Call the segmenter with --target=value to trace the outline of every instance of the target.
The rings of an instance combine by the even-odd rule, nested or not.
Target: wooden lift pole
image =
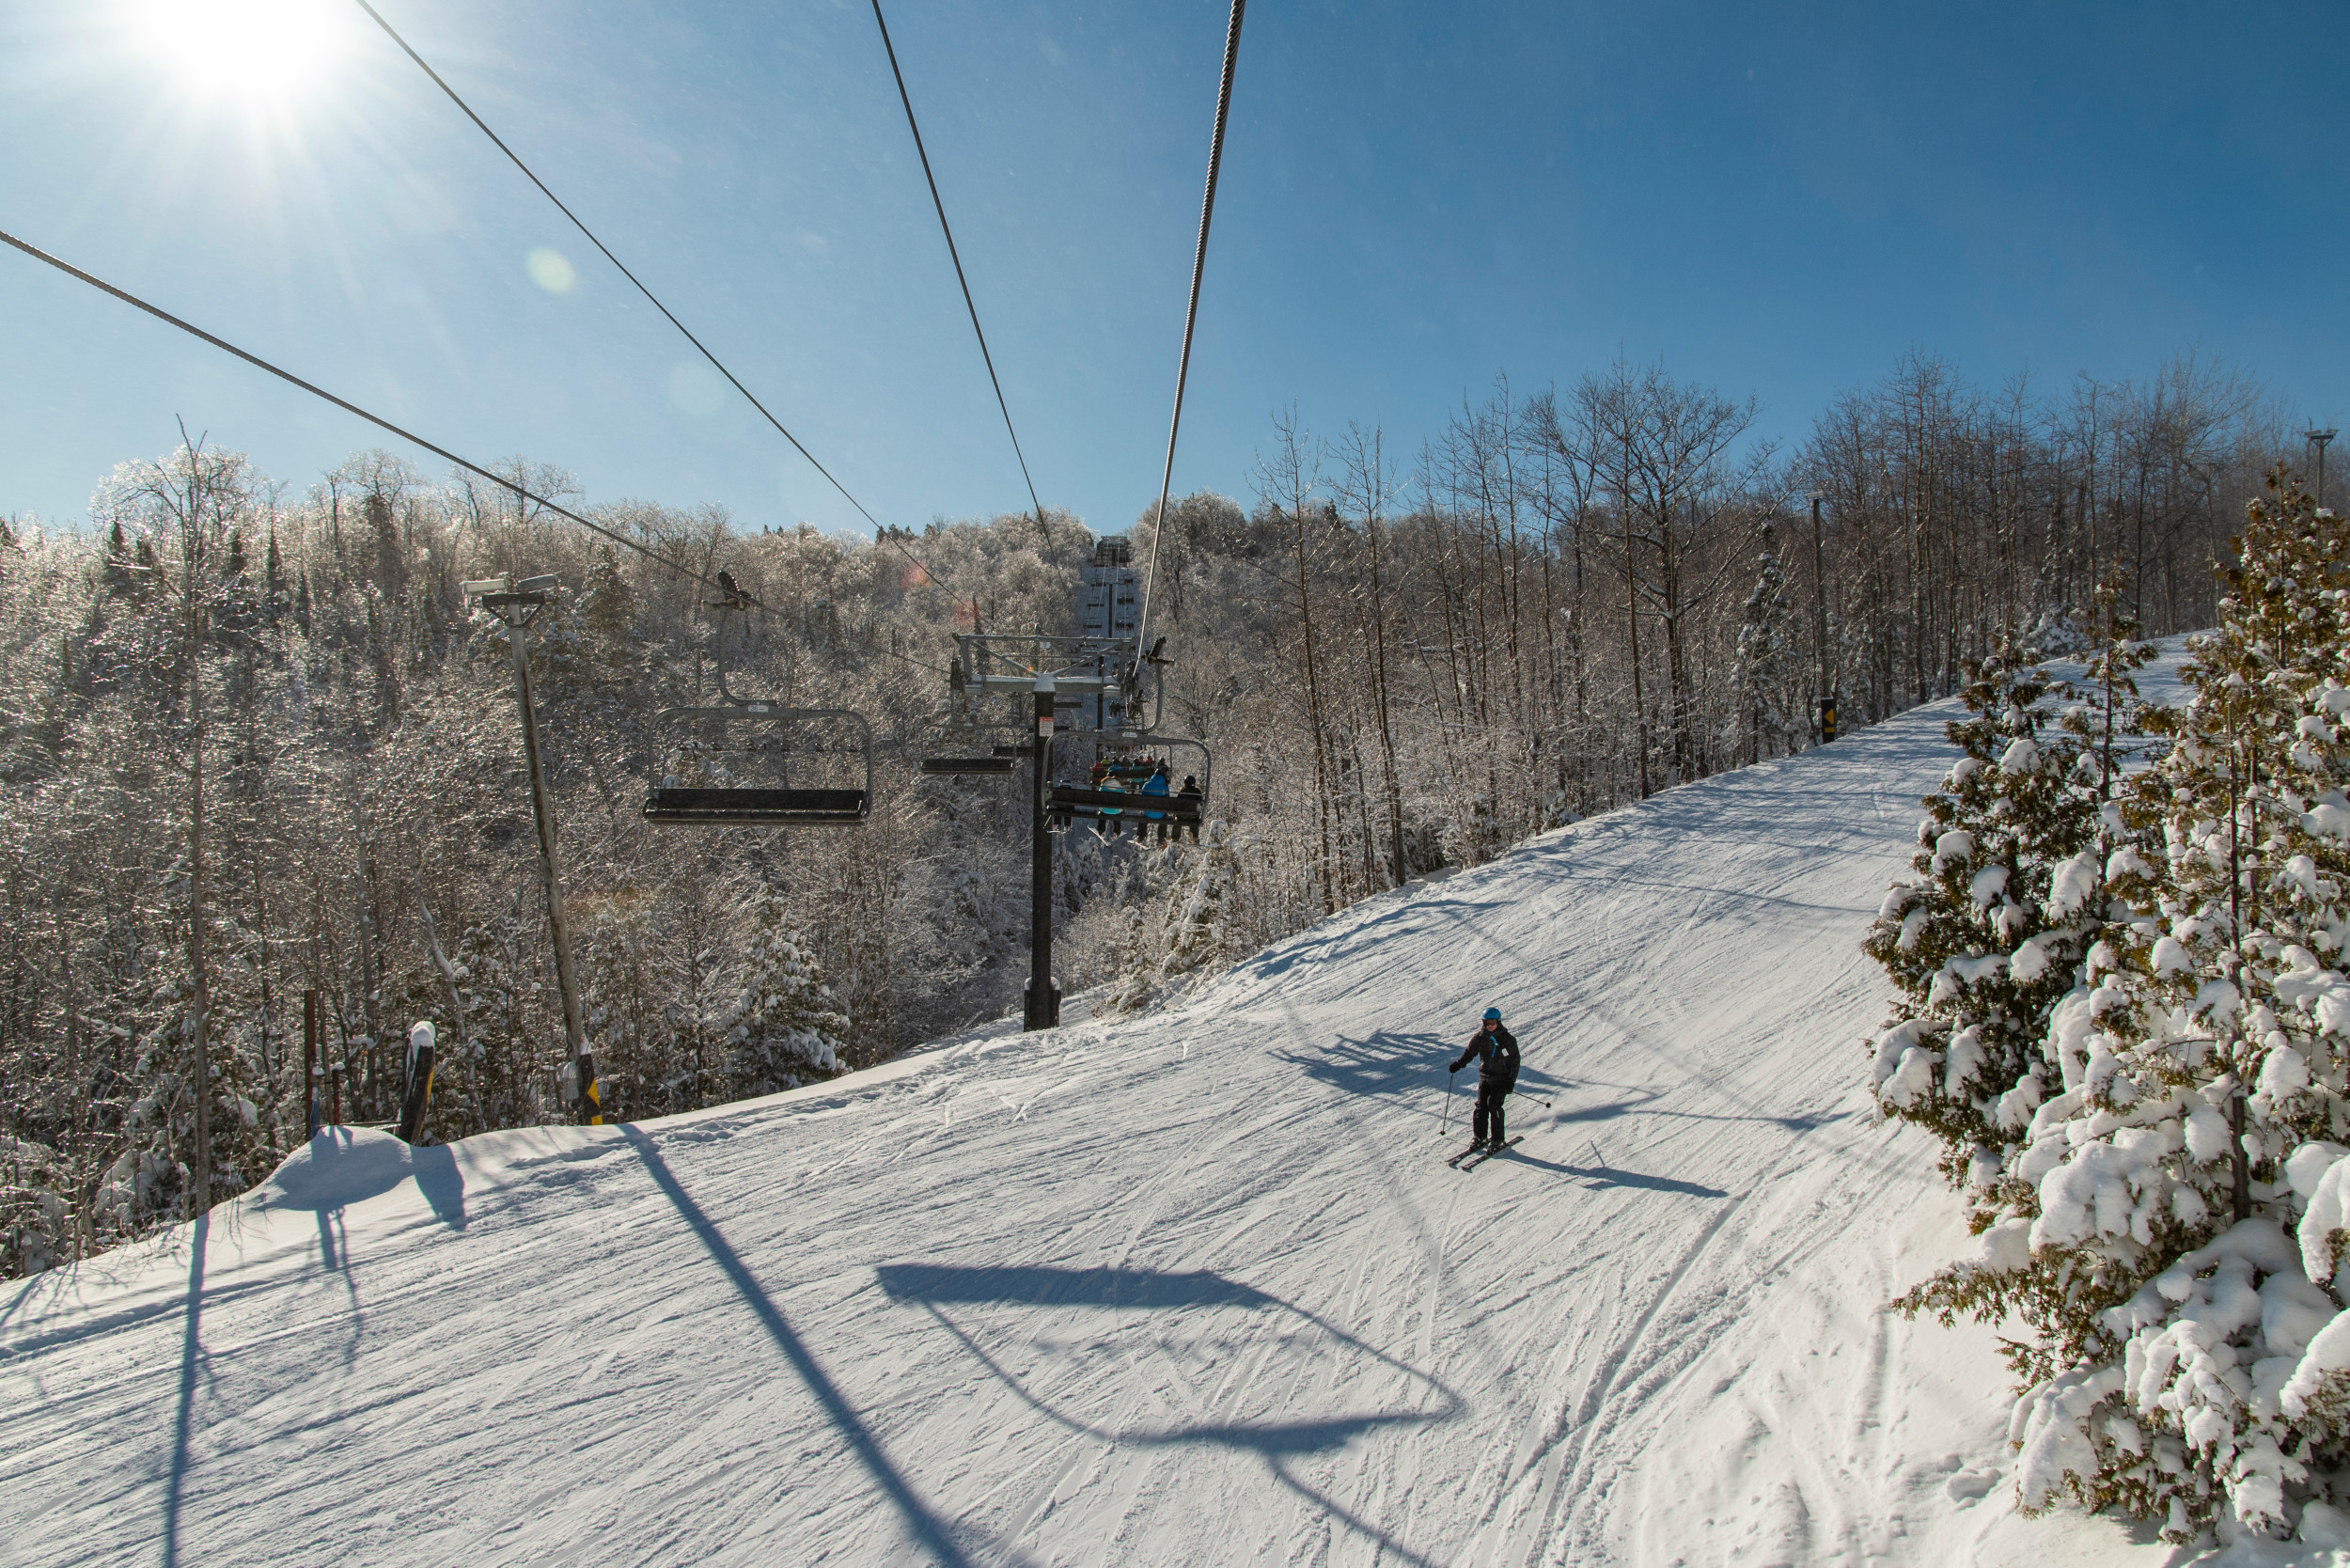
[[[514,662],[534,815],[540,852],[550,930],[570,1058],[558,1076],[563,1098],[572,1105],[576,1120],[586,1124],[602,1124],[601,1101],[592,1055],[587,1044],[562,895],[555,814],[546,789],[527,655],[526,629],[557,580],[550,574],[515,582],[509,578],[465,582],[463,591],[497,615],[508,627]]]

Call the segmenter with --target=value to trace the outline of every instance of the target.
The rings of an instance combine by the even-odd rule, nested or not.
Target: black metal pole
[[[1815,492],[1810,497],[1814,563],[1815,599],[1815,638],[1819,662],[1817,720],[1817,731],[1823,743],[1835,739],[1834,698],[1830,681],[1830,657],[1825,609],[1826,588],[1825,574],[1821,512],[1823,494]]]
[[[1034,697],[1035,731],[1033,739],[1031,938],[1031,971],[1025,993],[1024,1029],[1032,1031],[1058,1026],[1059,995],[1052,980],[1053,906],[1052,844],[1047,813],[1049,799],[1049,754],[1055,717],[1056,687],[1050,675],[1038,676]]]
[[[304,1008],[305,1027],[305,1081],[307,1136],[314,1139],[320,1131],[321,1117],[321,1087],[322,1073],[320,1061],[321,1035],[319,1010],[319,991],[311,989],[305,991]]]

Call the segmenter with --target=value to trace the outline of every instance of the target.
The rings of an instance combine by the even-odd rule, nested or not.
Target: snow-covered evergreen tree
[[[2173,743],[2167,756],[2130,782],[2122,823],[2108,818],[2106,894],[2127,917],[2091,950],[2076,987],[2052,1011],[2043,1053],[2061,1075],[1976,1214],[1982,1256],[1946,1270],[1910,1295],[1908,1306],[1995,1319],[2012,1310],[2031,1329],[2009,1353],[2029,1385],[2013,1416],[2021,1502],[2036,1510],[2066,1497],[2156,1518],[2175,1541],[2216,1522],[2222,1533],[2287,1534],[2309,1504],[2350,1502],[2350,1322],[2344,1241],[2350,1231],[2350,750],[2336,729],[2350,711],[2350,532],[2280,476],[2251,511],[2214,635],[2192,643],[2187,707],[2148,716]]]
[[[1942,1171],[1951,1182],[1983,1188],[1993,1181],[2055,1078],[2040,1049],[2052,1011],[2074,987],[2076,973],[2108,929],[2110,914],[2100,893],[2105,860],[2100,824],[2113,778],[2112,736],[2131,730],[2138,709],[2133,672],[2147,655],[2117,620],[2089,670],[2093,701],[2052,677],[2012,641],[1990,659],[1969,664],[1963,698],[1969,715],[1947,727],[1960,755],[1920,821],[1912,878],[1890,890],[1864,945],[1903,993],[1893,1019],[1876,1043],[1872,1086],[1887,1114],[1924,1125],[1943,1142]]]
[[[838,1074],[850,1022],[838,1010],[820,964],[804,946],[779,894],[763,884],[752,897],[748,913],[750,934],[739,997],[725,1023],[729,1072],[737,1095],[746,1097],[776,1092]]]

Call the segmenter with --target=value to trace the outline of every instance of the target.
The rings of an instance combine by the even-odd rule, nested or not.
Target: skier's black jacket
[[[1456,1073],[1472,1059],[1480,1060],[1480,1084],[1497,1084],[1505,1090],[1514,1087],[1520,1065],[1520,1049],[1514,1037],[1505,1027],[1497,1026],[1489,1033],[1481,1027],[1449,1070]]]

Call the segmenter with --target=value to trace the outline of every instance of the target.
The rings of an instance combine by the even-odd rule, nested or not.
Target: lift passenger
[[[1141,788],[1141,793],[1167,798],[1171,793],[1167,763],[1162,760]],[[1156,841],[1163,844],[1167,840],[1167,826],[1165,811],[1148,810],[1144,813],[1147,821],[1138,830],[1138,839],[1143,832],[1155,832]]]
[[[1178,803],[1188,802],[1193,809],[1186,819],[1177,823],[1178,837],[1186,834],[1195,844],[1198,838],[1198,814],[1203,799],[1203,792],[1195,776],[1186,776],[1182,787],[1174,796]]]

